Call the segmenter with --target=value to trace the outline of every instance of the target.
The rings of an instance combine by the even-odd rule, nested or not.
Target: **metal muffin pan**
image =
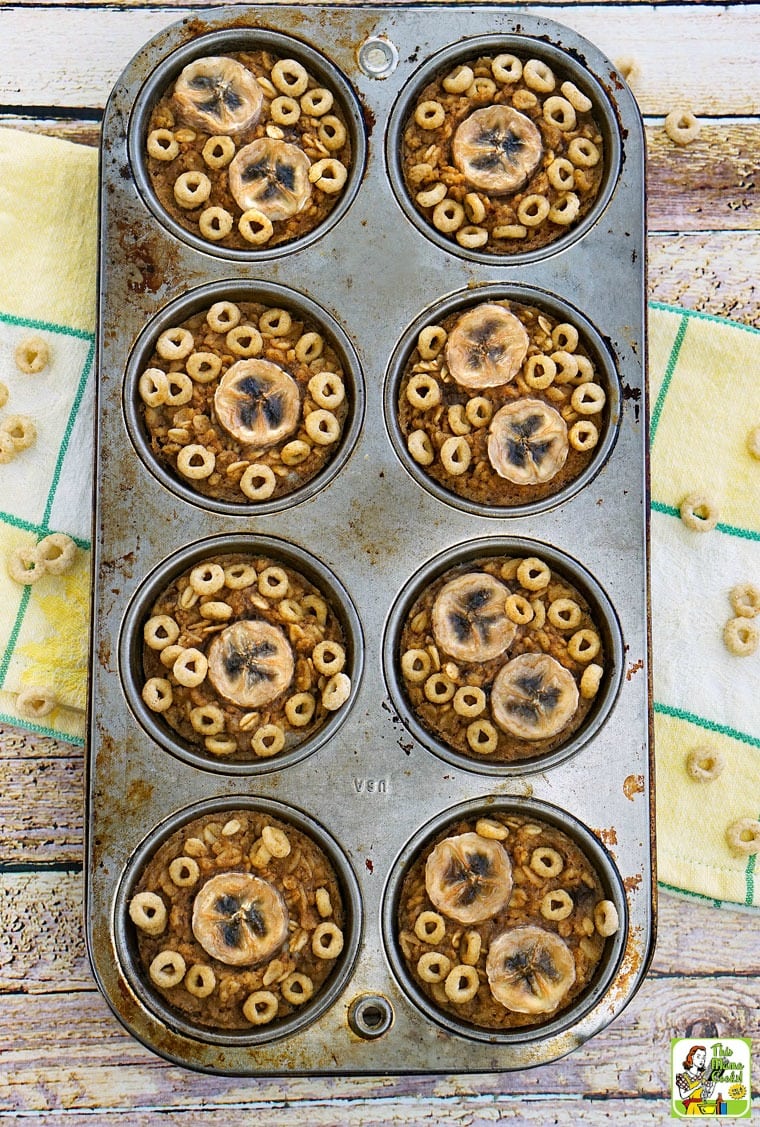
[[[654,937],[653,785],[648,637],[648,557],[645,362],[644,138],[634,99],[611,63],[588,42],[552,21],[496,6],[261,6],[196,14],[158,34],[131,62],[113,90],[103,121],[93,624],[88,740],[86,933],[91,962],[101,990],[124,1027],[152,1050],[189,1068],[239,1075],[506,1072],[559,1058],[609,1023],[631,999],[647,968]],[[204,802],[225,809],[279,802],[284,818],[312,820],[345,857],[344,881],[361,942],[312,1022],[255,1039],[202,1035],[165,1011],[140,981],[125,910],[129,888],[153,844]],[[394,889],[416,843],[465,804],[484,809],[502,803],[545,810],[571,835],[581,835],[625,923],[580,1008],[520,1037],[482,1037],[442,1022],[419,1004],[398,968],[391,937]],[[414,324],[440,304],[528,286],[552,308],[578,310],[607,360],[608,390],[617,389],[609,448],[577,490],[529,513],[470,512],[415,479],[400,458],[384,415],[395,363]],[[518,544],[565,566],[603,612],[614,667],[583,744],[545,764],[488,772],[444,758],[411,731],[383,657],[404,594],[448,552],[458,559]],[[140,649],[136,628],[160,577],[222,543],[270,543],[296,564],[308,557],[316,583],[338,588],[354,650],[356,692],[338,727],[302,758],[266,761],[265,771],[198,762],[142,714],[134,696]],[[340,455],[317,485],[275,506],[215,506],[159,471],[144,447],[135,410],[134,376],[160,326],[222,294],[275,294],[324,318],[355,382],[356,403]],[[297,57],[313,59],[347,87],[346,106],[355,106],[360,179],[344,207],[308,239],[263,251],[240,252],[194,241],[174,226],[150,197],[139,151],[149,107],[188,59],[232,49],[263,31]],[[439,245],[406,214],[390,152],[402,109],[428,71],[473,49],[556,58],[581,89],[600,91],[612,163],[601,201],[584,229],[529,256],[482,261],[453,244]]]

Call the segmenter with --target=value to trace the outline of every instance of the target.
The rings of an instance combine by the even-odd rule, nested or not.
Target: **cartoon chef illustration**
[[[707,1103],[713,1093],[716,1082],[712,1077],[712,1069],[708,1074],[706,1068],[707,1052],[704,1045],[694,1044],[689,1049],[683,1064],[684,1072],[677,1074],[675,1078],[687,1115],[716,1115],[715,1104]]]

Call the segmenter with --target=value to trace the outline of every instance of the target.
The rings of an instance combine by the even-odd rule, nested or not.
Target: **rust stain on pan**
[[[623,791],[626,797],[632,802],[637,794],[644,793],[644,779],[643,775],[635,775],[631,774],[626,777],[623,784]]]

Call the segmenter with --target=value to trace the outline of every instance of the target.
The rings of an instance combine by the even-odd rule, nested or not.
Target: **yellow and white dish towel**
[[[657,781],[657,843],[659,878],[663,887],[714,902],[760,908],[760,865],[757,854],[739,855],[729,849],[725,830],[736,819],[760,817],[760,650],[748,657],[734,656],[723,643],[723,626],[732,615],[728,593],[738,583],[760,584],[760,463],[746,451],[747,430],[760,424],[760,331],[718,319],[652,304],[649,318],[652,499],[652,611]],[[10,391],[0,415],[27,414],[36,421],[37,443],[0,468],[0,722],[23,724],[76,743],[83,743],[88,619],[93,343],[95,296],[97,154],[91,149],[19,132],[0,130],[0,380]],[[74,536],[79,548],[76,566],[61,576],[45,575],[31,587],[20,586],[8,577],[4,561],[19,546],[33,546],[53,530]],[[692,532],[679,517],[680,502],[691,493],[711,499],[720,519],[711,532]],[[15,346],[30,335],[47,341],[51,363],[39,374],[20,373],[14,362]],[[46,717],[32,722],[18,712],[18,692],[29,686],[52,689],[58,704]],[[706,783],[692,779],[685,764],[690,751],[700,747],[724,764],[720,774]]]

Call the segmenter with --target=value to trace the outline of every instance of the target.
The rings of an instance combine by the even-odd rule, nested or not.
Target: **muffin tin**
[[[204,12],[162,31],[132,60],[113,91],[103,122],[94,602],[89,708],[86,931],[96,981],[121,1023],[150,1049],[186,1067],[233,1075],[443,1073],[514,1070],[559,1058],[608,1024],[627,1004],[645,974],[654,938],[653,788],[648,630],[648,556],[645,361],[644,138],[635,100],[610,62],[577,34],[549,20],[495,6],[261,6]],[[169,834],[199,816],[255,810],[315,837],[336,869],[346,913],[346,945],[334,973],[303,1012],[247,1031],[210,1029],[186,1020],[151,989],[140,967],[127,906],[145,863]],[[531,817],[568,833],[591,861],[620,922],[593,980],[569,1008],[535,1024],[502,1033],[475,1031],[436,1010],[403,971],[395,912],[401,882],[418,849],[455,818],[487,817],[490,811]],[[588,471],[557,496],[508,509],[463,503],[409,465],[391,405],[418,326],[491,294],[533,304],[584,327],[608,394],[608,422]],[[249,552],[293,565],[334,599],[350,649],[352,695],[346,706],[296,752],[245,764],[197,754],[142,705],[139,688],[142,626],[165,580],[215,554]],[[552,753],[508,765],[447,754],[411,717],[394,663],[395,639],[416,591],[447,567],[488,555],[539,556],[583,592],[599,622],[610,672],[578,734]],[[351,406],[337,454],[303,490],[269,501],[234,504],[201,497],[156,462],[141,426],[135,386],[160,332],[222,297],[281,305],[326,326],[351,386]],[[194,236],[167,217],[152,192],[142,153],[148,117],[163,90],[192,59],[261,46],[301,61],[339,94],[350,127],[353,161],[345,191],[323,225],[283,247],[227,249]],[[540,59],[595,96],[607,163],[600,194],[588,216],[547,247],[502,258],[441,240],[420,218],[403,185],[398,144],[413,101],[429,77],[489,51]]]

